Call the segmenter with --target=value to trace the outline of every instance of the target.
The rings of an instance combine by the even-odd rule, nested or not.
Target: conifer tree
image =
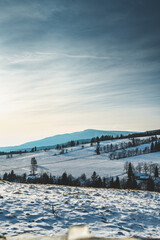
[[[8,174],[6,173],[4,173],[3,178],[3,180],[8,180]]]
[[[62,175],[61,182],[62,185],[67,185],[68,183],[68,177],[66,172],[65,171]]]
[[[102,187],[106,188],[104,187],[106,187],[106,179],[107,178],[103,177],[102,182]]]
[[[159,177],[158,167],[156,165],[155,170],[155,175],[154,173],[156,179],[157,178]]]
[[[152,140],[151,147],[151,152],[154,152],[154,144]]]
[[[150,176],[147,183],[147,190],[150,191],[154,191],[154,182],[152,178]]]
[[[110,188],[113,188],[114,187],[114,183],[113,176],[110,182]]]
[[[128,173],[127,188],[130,189],[136,189],[137,187],[137,183],[134,176],[132,164],[130,162],[129,164]]]
[[[97,180],[96,188],[97,187],[102,187],[102,180],[100,176],[99,176]]]
[[[128,178],[131,179],[132,178],[134,174],[133,175],[132,165],[133,164],[129,163],[128,172]]]
[[[35,175],[35,173],[37,169],[37,162],[34,156],[33,158],[32,156],[31,161],[31,167],[30,165],[31,170],[31,174],[34,175]]]
[[[118,189],[120,188],[120,184],[119,177],[117,175],[116,180],[114,184],[115,188],[119,188]]]
[[[98,141],[97,143],[96,152],[98,156],[100,153],[100,145]]]

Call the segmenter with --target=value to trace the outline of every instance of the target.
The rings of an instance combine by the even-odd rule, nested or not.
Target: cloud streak
[[[16,135],[22,135],[22,139],[31,140],[32,135],[36,140],[43,130],[44,137],[52,134],[53,128],[55,133],[78,130],[88,128],[113,129],[111,123],[119,130],[146,130],[150,128],[159,128],[158,121],[160,114],[159,109],[160,99],[159,95],[160,85],[159,79],[160,75],[160,52],[159,48],[160,34],[159,30],[160,18],[158,9],[160,4],[155,0],[152,4],[149,0],[135,1],[115,0],[111,1],[95,0],[91,2],[87,0],[75,1],[40,1],[27,1],[27,3],[18,0],[12,1],[11,0],[0,2],[0,72],[1,76],[0,81],[1,86],[0,90],[1,118],[1,132],[3,137],[6,133],[5,129],[10,129],[12,136],[8,133],[8,139],[14,139]],[[96,115],[102,116],[100,120]],[[22,126],[26,126],[26,132]],[[146,123],[146,115],[148,120]]]

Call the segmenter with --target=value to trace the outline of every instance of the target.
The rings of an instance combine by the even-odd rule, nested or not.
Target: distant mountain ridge
[[[91,129],[87,129],[87,130],[71,133],[62,134],[49,137],[45,138],[35,141],[28,142],[17,146],[0,147],[0,151],[15,151],[27,149],[32,148],[36,146],[37,147],[53,146],[57,144],[62,144],[72,140],[76,141],[77,140],[84,140],[88,139],[88,140],[94,137],[100,137],[103,135],[109,135],[115,137],[122,134],[125,136],[129,134],[135,133],[136,132],[122,131],[108,131]]]

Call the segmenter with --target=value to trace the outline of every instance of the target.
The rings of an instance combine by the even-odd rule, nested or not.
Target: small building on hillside
[[[146,190],[147,188],[147,186],[148,180],[150,176],[148,174],[142,173],[138,173],[134,174],[136,182],[137,182],[137,185],[141,188],[139,189]]]
[[[32,183],[37,183],[40,177],[39,174],[34,174],[36,175],[30,174],[26,177],[27,182]]]

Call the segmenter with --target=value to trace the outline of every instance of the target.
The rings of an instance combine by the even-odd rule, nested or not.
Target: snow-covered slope
[[[69,174],[71,174],[76,177],[77,177],[84,173],[89,177],[90,177],[94,170],[101,176],[115,176],[120,175],[124,173],[124,163],[127,161],[132,162],[135,166],[139,162],[153,162],[160,163],[160,152],[154,153],[145,154],[133,157],[116,160],[109,160],[109,153],[103,153],[97,156],[95,152],[96,147],[96,143],[94,146],[90,146],[90,144],[84,144],[84,148],[80,145],[72,148],[68,148],[68,153],[63,154],[59,154],[61,150],[55,150],[55,149],[47,151],[42,150],[34,153],[19,154],[15,155],[11,158],[6,158],[6,155],[0,157],[0,172],[1,176],[6,172],[13,170],[18,174],[29,173],[30,171],[30,166],[31,158],[35,157],[38,163],[38,170],[41,174],[41,172],[46,172],[51,173],[55,176],[60,176],[65,170]],[[101,142],[100,145],[102,147],[108,144],[120,144],[125,141],[126,143],[130,139],[120,139],[122,140],[107,141]],[[138,147],[143,149],[147,146],[150,146],[150,144],[145,144]]]
[[[0,181],[0,234],[13,235],[26,232],[30,232],[37,235],[54,235],[67,233],[66,232],[69,226],[74,225],[84,224],[88,225],[93,235],[105,237],[131,237],[131,236],[147,238],[159,238],[160,228],[160,194],[151,192],[137,192],[125,190],[99,189],[92,189],[68,187],[62,187],[50,185],[30,185],[4,182]]]
[[[123,134],[125,136],[134,132],[120,131],[108,131],[100,130],[88,129],[86,130],[72,133],[68,134],[63,134],[50,137],[39,140],[26,143],[18,146],[0,147],[0,151],[14,151],[23,149],[32,148],[36,146],[38,147],[45,146],[52,146],[58,144],[66,143],[69,141],[73,140],[77,140],[90,139],[94,137],[100,137],[103,135],[107,135],[117,137],[115,136]]]

